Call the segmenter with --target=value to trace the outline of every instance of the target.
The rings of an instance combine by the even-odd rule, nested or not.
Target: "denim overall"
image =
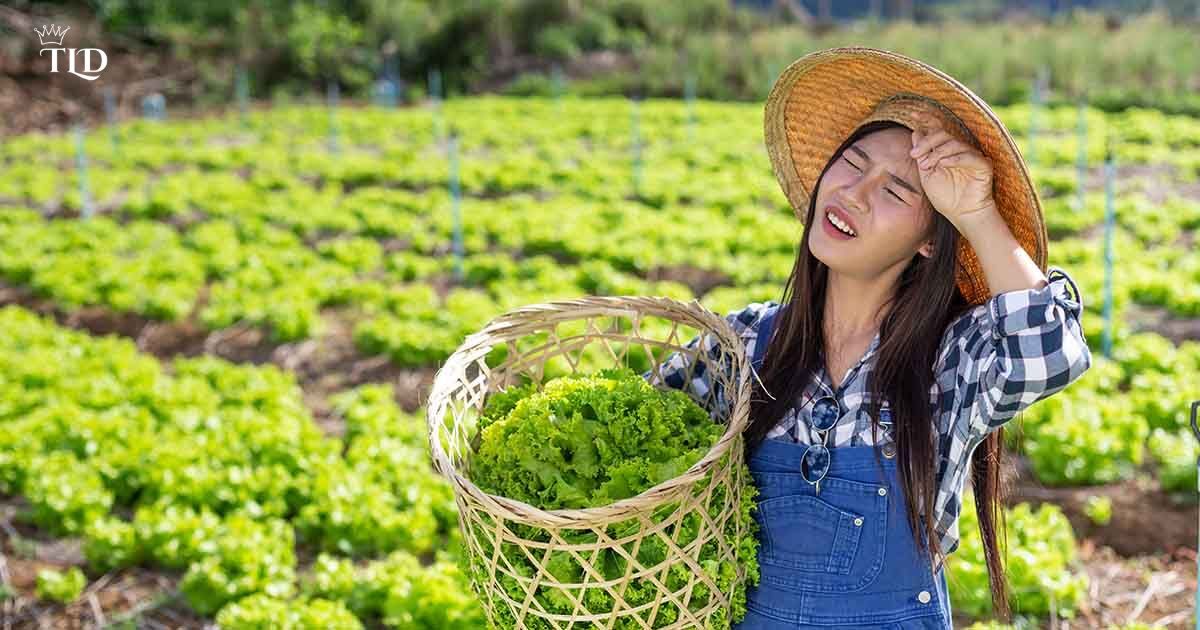
[[[946,630],[953,627],[944,568],[940,567],[935,577],[928,553],[919,554],[905,516],[905,501],[894,454],[881,456],[882,478],[871,446],[831,447],[830,468],[820,484],[820,495],[799,473],[802,456],[807,445],[768,438],[751,454],[748,464],[759,493],[755,518],[760,527],[758,560],[761,574],[759,585],[747,587],[747,616],[733,628],[740,630],[803,630],[825,628]],[[758,369],[770,335],[773,312],[762,321],[752,363]]]

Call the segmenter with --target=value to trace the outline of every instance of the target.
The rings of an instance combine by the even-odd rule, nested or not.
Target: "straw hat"
[[[767,99],[764,113],[765,141],[774,172],[797,217],[804,221],[811,193],[824,166],[844,140],[857,128],[872,120],[893,120],[913,129],[920,127],[913,114],[924,111],[941,119],[943,128],[952,136],[978,149],[993,165],[993,194],[998,210],[1021,245],[1044,273],[1047,269],[1047,239],[1041,203],[1027,167],[1012,137],[988,104],[951,76],[918,60],[889,51],[864,47],[842,47],[813,52],[793,62],[777,79]],[[970,304],[985,303],[991,294],[981,264],[966,238],[959,239],[957,286]]]

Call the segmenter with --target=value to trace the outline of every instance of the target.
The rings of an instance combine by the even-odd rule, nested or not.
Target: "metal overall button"
[[[929,603],[931,599],[930,593],[926,590],[921,590],[917,597],[921,603]]]

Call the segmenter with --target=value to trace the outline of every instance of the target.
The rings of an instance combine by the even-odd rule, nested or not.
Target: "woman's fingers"
[[[909,155],[915,158],[919,158],[931,149],[941,145],[954,138],[941,129],[930,134],[922,136],[914,145]]]
[[[936,152],[921,164],[922,169],[928,171],[939,166],[949,166],[959,164],[963,158],[970,156],[970,151],[965,149],[958,150],[948,149],[949,150]]]
[[[943,157],[960,152],[966,149],[965,145],[953,139],[952,139],[932,148],[921,158],[926,160],[935,159],[939,157]]]
[[[915,159],[920,167],[936,161],[939,157],[943,157],[961,151],[964,145],[952,138],[948,138],[941,143],[929,148],[929,150]]]
[[[952,155],[943,157],[933,166],[935,167],[940,166],[944,167],[961,165],[967,163],[971,156],[969,152],[964,152],[966,151]]]

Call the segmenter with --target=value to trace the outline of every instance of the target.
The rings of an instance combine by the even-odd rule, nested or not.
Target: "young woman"
[[[748,591],[748,611],[740,630],[831,628],[952,628],[951,609],[943,559],[957,548],[960,496],[970,471],[987,561],[993,605],[999,617],[1009,618],[1008,595],[996,533],[1003,530],[999,471],[1003,425],[1028,406],[1061,390],[1088,370],[1092,359],[1079,321],[1083,304],[1073,281],[1059,268],[1045,275],[1046,240],[1040,202],[1014,142],[989,107],[953,79],[920,62],[891,52],[856,47],[815,52],[794,62],[778,80],[766,103],[766,140],[775,173],[804,227],[798,255],[780,302],[754,303],[727,316],[753,361],[755,392],[744,443],[758,498],[760,583]],[[676,352],[650,380],[701,394],[713,389],[720,404],[726,403],[718,384]]]

